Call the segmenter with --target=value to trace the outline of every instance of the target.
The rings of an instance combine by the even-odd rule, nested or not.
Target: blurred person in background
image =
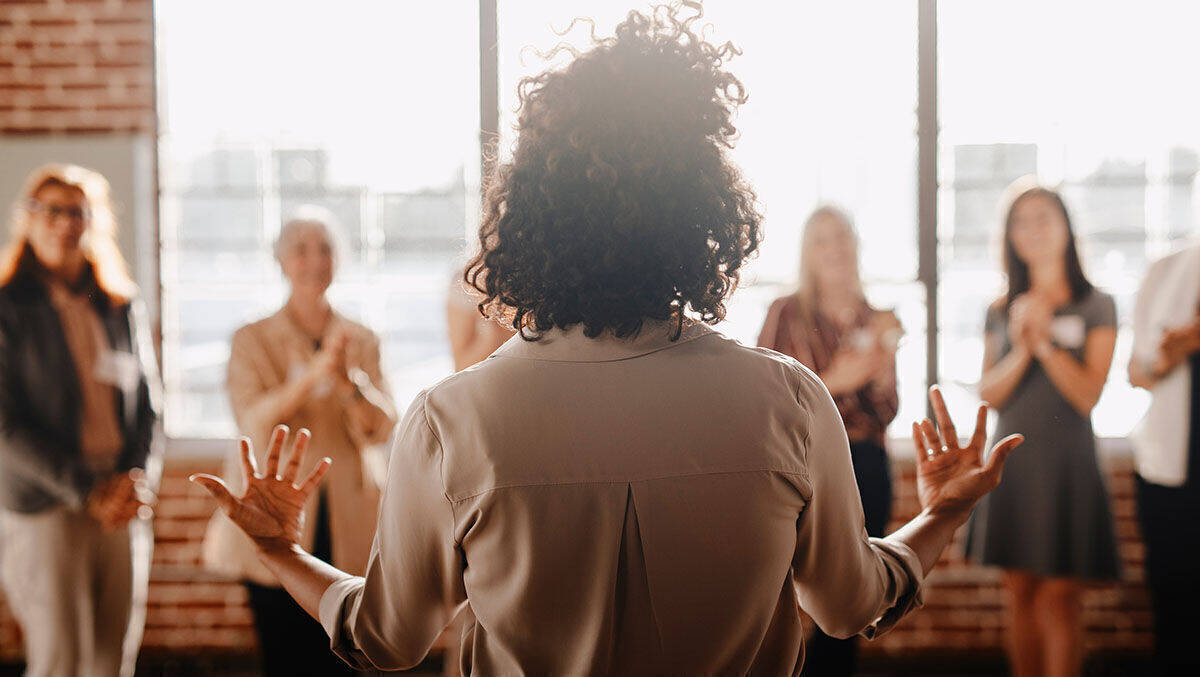
[[[890,519],[892,499],[891,475],[885,445],[887,428],[898,412],[895,354],[902,331],[894,312],[873,309],[864,297],[859,268],[859,241],[849,216],[837,207],[821,206],[808,217],[802,235],[800,257],[800,286],[795,292],[772,302],[757,345],[789,355],[816,373],[834,399],[848,435],[855,477],[864,512],[867,533],[873,537],[884,537]],[[851,675],[855,670],[857,639],[833,639],[817,628],[806,650],[805,675]]]
[[[358,574],[365,573],[377,516],[384,463],[378,446],[386,441],[397,419],[381,369],[380,340],[371,330],[338,314],[325,296],[334,278],[339,250],[334,217],[325,209],[305,206],[281,227],[274,254],[291,289],[284,307],[273,315],[240,328],[233,336],[227,384],[239,432],[265,449],[272,427],[279,422],[310,428],[322,449],[339,463],[306,505],[310,518],[304,528],[301,544],[321,560]],[[220,513],[213,517],[205,543],[205,562],[209,568],[244,581],[255,620],[266,676],[353,674],[333,653],[321,627],[290,598],[273,575],[258,561],[252,543]],[[228,460],[226,468],[238,468],[237,456]]]
[[[1068,211],[1060,194],[1027,178],[1010,185],[1007,195],[1011,196],[1003,224],[1003,257],[1008,291],[986,311],[985,352],[980,397],[998,410],[997,438],[1018,430],[1027,435],[1026,450],[1010,463],[1000,487],[982,501],[972,518],[967,547],[969,557],[982,564],[1003,568],[1008,608],[1008,649],[1014,675],[1066,677],[1080,674],[1083,660],[1081,581],[1114,581],[1120,574],[1110,503],[1096,456],[1096,443],[1090,417],[1107,380],[1116,340],[1116,310],[1113,298],[1092,286],[1083,272]]]
[[[154,497],[147,471],[158,474],[154,440],[157,370],[143,311],[133,301],[136,291],[116,243],[116,224],[106,179],[94,171],[71,165],[46,165],[31,173],[12,214],[10,245],[0,256],[0,574],[8,601],[23,630],[29,677],[132,677],[143,630],[152,538],[149,518]]]
[[[460,371],[485,359],[516,333],[496,320],[482,316],[478,305],[481,298],[478,293],[464,286],[463,272],[459,269],[451,282],[447,295],[446,308],[448,336],[450,340],[455,372]]]
[[[1200,538],[1200,246],[1194,245],[1152,264],[1138,293],[1133,316],[1134,341],[1129,370],[1130,383],[1151,391],[1152,404],[1132,437],[1135,455],[1138,515],[1145,548],[1145,574],[1154,616],[1155,664],[1160,675],[1200,674],[1200,654],[1194,644],[1195,612],[1200,606],[1200,584],[1195,556]]]

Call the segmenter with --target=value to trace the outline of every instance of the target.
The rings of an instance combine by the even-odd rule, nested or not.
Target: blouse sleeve
[[[1114,298],[1108,294],[1094,291],[1088,310],[1085,314],[1085,322],[1087,331],[1099,328],[1115,328],[1117,324],[1117,312]]]
[[[365,577],[349,577],[331,585],[321,597],[318,617],[330,638],[333,651],[350,664],[367,670],[392,670],[412,667],[421,661],[467,597],[463,583],[463,558],[455,534],[454,512],[441,480],[442,448],[426,417],[426,393],[419,394],[402,420],[392,455],[374,543]]]
[[[797,542],[793,560],[794,581],[801,606],[825,633],[837,637],[848,637],[860,633],[870,638],[888,630],[913,607],[920,606],[923,569],[915,553],[900,540],[868,538],[864,516],[852,466],[848,442],[835,402],[816,378],[804,373],[797,395],[801,405],[812,408],[812,417],[803,452],[811,487],[806,506],[797,524]]]
[[[1005,344],[1007,330],[1007,326],[1003,301],[990,304],[985,314],[984,331],[985,346],[991,350],[995,355],[999,356]]]

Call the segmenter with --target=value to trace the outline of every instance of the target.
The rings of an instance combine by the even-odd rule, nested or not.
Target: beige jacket
[[[692,325],[673,343],[664,324],[654,324],[633,339],[585,338],[581,329],[551,332],[534,344],[515,337],[485,361],[438,383],[417,397],[397,430],[375,543],[365,578],[348,578],[330,586],[321,598],[319,615],[337,653],[360,666],[390,669],[417,664],[455,612],[469,608],[461,658],[463,674],[543,675],[620,674],[796,674],[803,660],[800,606],[829,634],[882,633],[917,602],[923,571],[914,553],[900,541],[868,539],[844,430],[834,403],[819,380],[794,360],[769,350],[743,346],[702,325]]]
[[[381,484],[386,463],[379,445],[385,442],[395,422],[388,420],[373,439],[364,438],[347,425],[344,406],[330,388],[323,393],[318,390],[293,418],[284,421],[260,420],[253,415],[255,401],[284,385],[316,355],[316,346],[282,311],[241,328],[234,334],[227,377],[230,399],[239,432],[251,438],[260,469],[263,465],[270,432],[277,423],[287,424],[293,432],[305,426],[313,433],[309,454],[310,460],[329,455],[334,462],[321,487],[327,496],[334,566],[349,572],[365,572],[378,511]],[[279,584],[258,558],[251,541],[218,510],[210,522],[203,549],[204,564],[213,571],[267,585]],[[334,324],[348,327],[347,368],[362,368],[379,391],[389,392],[380,367],[380,341],[368,328],[336,315]],[[315,537],[316,492],[307,505],[302,545],[311,552]],[[225,462],[224,478],[241,478],[242,472],[234,444]]]

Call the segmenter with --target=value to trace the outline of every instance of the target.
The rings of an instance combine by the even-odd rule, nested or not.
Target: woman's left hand
[[[939,387],[935,385],[930,390],[930,399],[938,424],[936,428],[929,419],[913,424],[912,433],[916,455],[918,500],[923,509],[936,513],[950,514],[963,521],[977,502],[999,484],[1004,464],[1009,454],[1025,440],[1022,434],[1010,435],[996,443],[985,460],[983,452],[986,440],[987,404],[979,405],[974,433],[966,446],[962,446]]]
[[[246,490],[240,498],[234,496],[222,479],[208,474],[193,475],[189,479],[207,489],[233,522],[252,539],[259,548],[264,550],[289,548],[299,543],[304,517],[303,511],[306,500],[316,489],[332,462],[328,457],[322,458],[303,482],[297,486],[296,481],[311,435],[307,429],[300,429],[295,438],[286,464],[279,473],[281,453],[289,432],[287,426],[279,425],[273,430],[264,472],[260,475],[255,464],[250,441],[244,437],[239,440],[243,471],[247,477]]]

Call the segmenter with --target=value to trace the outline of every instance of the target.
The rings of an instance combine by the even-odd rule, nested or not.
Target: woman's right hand
[[[281,451],[288,435],[288,427],[281,425],[275,428],[271,438],[264,472],[260,474],[255,464],[250,441],[245,438],[239,440],[242,465],[246,478],[246,490],[241,497],[235,497],[222,479],[208,474],[192,475],[189,479],[207,489],[232,521],[262,550],[289,548],[299,543],[304,519],[303,509],[307,499],[316,489],[331,464],[329,457],[321,459],[302,483],[295,484],[311,436],[306,429],[301,429],[297,434],[287,463],[280,472]]]
[[[977,501],[999,484],[1004,464],[1009,454],[1024,441],[1024,436],[1017,434],[1011,435],[995,444],[985,462],[982,452],[986,441],[987,403],[981,404],[978,410],[974,433],[966,446],[960,446],[956,429],[949,415],[939,387],[935,385],[930,390],[930,398],[938,424],[936,429],[929,419],[913,424],[912,433],[916,455],[918,495],[922,508],[932,513],[948,514],[964,522]]]
[[[321,347],[310,364],[308,373],[314,383],[329,378],[336,382],[347,379],[346,354],[349,336],[343,329],[335,329]]]

